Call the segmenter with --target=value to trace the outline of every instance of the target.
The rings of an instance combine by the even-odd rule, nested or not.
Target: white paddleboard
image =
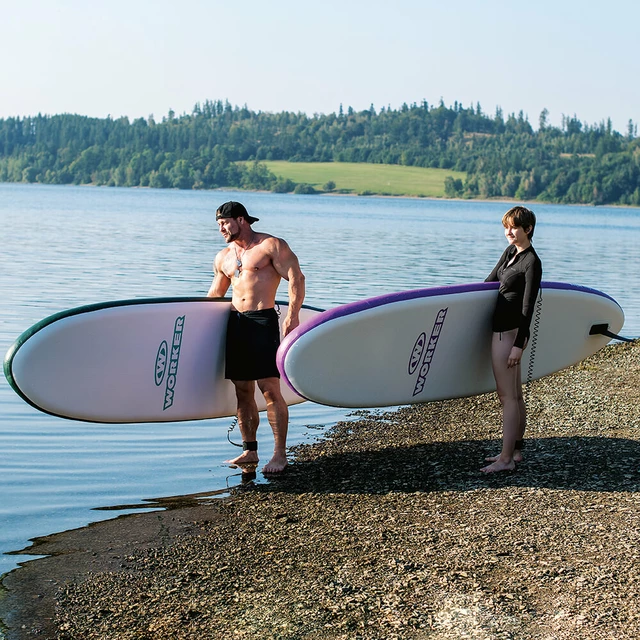
[[[58,416],[92,422],[115,423],[162,422],[212,418],[236,415],[235,387],[224,376],[226,326],[231,306],[230,299],[190,298],[158,298],[118,301],[79,307],[50,316],[24,332],[10,348],[4,362],[5,375],[14,390],[30,404],[44,412]],[[295,404],[305,400],[283,383],[282,388],[287,404]],[[320,310],[304,306],[299,314],[301,323],[318,314]],[[256,390],[259,411],[266,408],[262,394]],[[287,304],[279,303],[281,323],[287,312]]]
[[[490,354],[491,322],[499,284],[492,282],[424,289],[385,295],[331,309],[320,314],[288,335],[280,346],[277,359],[282,378],[294,391],[314,402],[339,407],[379,407],[409,404],[476,395],[495,390]],[[532,323],[530,341],[521,360],[523,381],[539,378],[576,363],[593,354],[609,342],[609,337],[589,334],[593,325],[602,324],[617,334],[625,321],[622,309],[610,296],[592,289],[563,283],[543,282]]]

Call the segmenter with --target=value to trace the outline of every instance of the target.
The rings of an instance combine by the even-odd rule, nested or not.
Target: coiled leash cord
[[[535,314],[533,328],[530,345],[530,353],[527,376],[525,384],[525,388],[527,390],[533,378],[535,356],[537,345],[538,334],[540,323],[543,299],[542,298],[542,290],[540,290],[536,304]]]
[[[245,451],[257,451],[258,447],[258,441],[244,441],[240,444],[234,442],[230,439],[230,435],[234,428],[238,423],[238,419],[237,414],[229,427],[227,433],[227,438],[230,444],[235,446],[240,447]]]
[[[239,447],[243,448],[243,444],[239,444],[232,441],[230,437],[230,435],[233,430],[238,423],[238,418],[236,415],[235,417],[227,431],[227,438],[230,444]]]

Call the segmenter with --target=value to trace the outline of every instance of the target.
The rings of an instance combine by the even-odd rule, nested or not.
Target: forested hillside
[[[610,121],[588,126],[574,117],[563,117],[562,127],[549,126],[547,110],[541,113],[535,130],[522,112],[504,117],[499,108],[493,116],[483,113],[480,105],[472,107],[420,104],[404,105],[399,109],[374,109],[310,116],[298,113],[262,113],[216,101],[208,101],[180,117],[171,112],[158,123],[153,119],[100,119],[71,114],[0,119],[0,181],[85,184],[192,189],[227,187],[288,191],[296,185],[278,179],[259,161],[270,160],[383,163],[449,169],[466,172],[466,180],[446,179],[446,194],[451,197],[501,197],[564,203],[627,204],[640,205],[640,141],[631,120],[624,135],[613,130]]]

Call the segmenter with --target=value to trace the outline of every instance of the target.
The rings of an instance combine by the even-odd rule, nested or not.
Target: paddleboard
[[[231,307],[230,299],[194,298],[154,298],[117,301],[84,306],[52,315],[25,331],[9,349],[4,362],[5,376],[15,391],[27,402],[43,412],[66,418],[103,423],[129,423],[179,421],[231,416],[237,412],[234,385],[224,378],[226,326]],[[299,403],[305,400],[284,383],[282,387],[287,404]],[[304,322],[322,311],[305,305],[300,312],[300,321]],[[255,390],[259,411],[266,408],[262,393]],[[287,312],[287,304],[279,302],[281,323]]]
[[[499,284],[492,282],[467,284],[409,291],[385,295],[345,305],[323,312],[289,334],[281,343],[277,359],[282,378],[292,390],[317,403],[341,407],[379,407],[419,403],[480,394],[495,390],[490,354],[491,322]],[[523,380],[533,380],[570,366],[593,354],[609,342],[609,337],[589,334],[594,325],[604,325],[615,334],[622,328],[624,317],[622,309],[610,296],[593,289],[557,282],[543,282],[532,323],[530,341],[521,360]]]

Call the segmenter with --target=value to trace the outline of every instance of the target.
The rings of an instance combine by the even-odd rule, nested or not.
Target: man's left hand
[[[299,326],[299,318],[297,317],[293,318],[287,315],[283,323],[283,335],[286,336],[298,326]]]

